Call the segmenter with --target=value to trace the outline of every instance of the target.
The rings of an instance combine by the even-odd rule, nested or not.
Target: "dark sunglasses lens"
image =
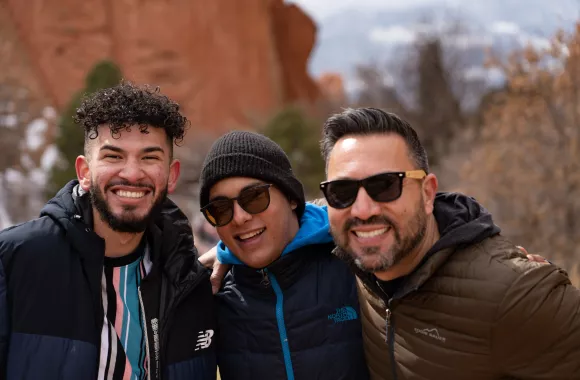
[[[339,180],[330,182],[326,185],[324,193],[328,203],[331,207],[339,209],[348,207],[355,201],[358,191],[357,182],[348,180]]]
[[[398,174],[385,173],[367,179],[365,186],[365,189],[371,198],[378,202],[392,202],[400,197],[402,188],[401,185],[402,178]]]
[[[205,215],[209,222],[215,226],[223,226],[229,223],[233,217],[233,208],[232,201],[224,199],[225,200],[218,200],[211,203],[208,206],[204,211]]]
[[[264,211],[268,208],[270,201],[269,187],[259,187],[257,188],[247,189],[240,193],[240,195],[238,199],[238,203],[242,209],[251,214],[256,214],[260,213]]]

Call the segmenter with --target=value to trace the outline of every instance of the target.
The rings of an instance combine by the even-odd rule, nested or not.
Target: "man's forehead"
[[[348,136],[337,141],[329,157],[328,168],[328,174],[329,178],[336,176],[347,176],[358,177],[358,174],[364,174],[385,171],[395,171],[412,169],[412,163],[409,157],[407,145],[403,138],[395,134],[374,134],[370,135]]]
[[[152,142],[156,141],[160,144],[165,144],[167,139],[165,132],[162,128],[157,128],[149,126],[145,128],[138,125],[131,125],[119,128],[112,128],[107,125],[102,125],[97,128],[98,136],[93,136],[89,135],[89,137],[96,137],[92,140],[100,144],[119,144],[127,142],[132,142],[137,143],[144,142]]]
[[[140,155],[156,151],[171,158],[172,154],[171,144],[167,140],[164,129],[148,127],[148,133],[143,133],[138,126],[131,126],[129,131],[125,128],[120,129],[118,133],[107,126],[100,126],[97,130],[97,134],[89,134],[85,142],[85,154],[89,157],[97,157],[102,154],[111,150],[119,153],[132,154],[138,154]]]
[[[392,157],[404,157],[408,156],[408,148],[406,142],[401,136],[392,133],[388,134],[353,135],[344,137],[337,141],[329,157],[337,159],[344,159],[345,157],[366,155],[373,156],[379,156],[385,159]]]
[[[221,196],[230,197],[234,197],[238,196],[240,191],[253,187],[265,184],[265,182],[261,180],[256,178],[246,177],[230,177],[221,180],[215,183],[210,189],[210,194],[211,198]]]

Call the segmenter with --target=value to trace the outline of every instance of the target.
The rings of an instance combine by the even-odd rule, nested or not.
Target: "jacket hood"
[[[152,238],[152,260],[161,266],[171,279],[177,283],[189,280],[192,275],[202,269],[197,263],[197,251],[195,247],[191,226],[187,217],[174,202],[167,198],[160,213],[149,226],[146,232],[148,236]],[[85,235],[81,232],[93,228],[93,220],[92,209],[88,194],[81,189],[77,180],[73,180],[66,184],[41,210],[40,216],[48,216],[61,226],[75,245],[81,250],[86,246]]]
[[[435,198],[434,209],[433,213],[438,225],[440,235],[440,239],[436,242],[427,255],[448,248],[464,244],[474,244],[501,232],[500,228],[494,224],[491,214],[473,198],[459,193],[438,193]]]
[[[303,214],[300,221],[300,226],[299,230],[291,242],[284,249],[281,256],[284,256],[308,245],[328,243],[333,241],[330,231],[327,209],[327,206],[322,207],[307,203]],[[217,256],[219,261],[224,264],[245,265],[242,261],[237,258],[225,245],[220,239],[217,245]]]
[[[73,180],[68,183],[51,199],[47,203],[42,209],[39,216],[48,216],[63,226],[63,221],[70,219],[81,212],[75,203],[75,198],[79,193],[78,180]]]

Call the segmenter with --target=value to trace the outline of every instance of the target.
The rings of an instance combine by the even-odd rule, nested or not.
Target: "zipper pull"
[[[270,282],[267,271],[266,269],[265,269],[260,270],[260,271],[263,277],[261,282],[261,286],[262,285],[266,287],[270,285]]]
[[[389,337],[391,322],[391,310],[387,308],[386,311],[386,339],[387,343],[389,341]]]
[[[397,379],[397,363],[395,357],[395,350],[394,346],[395,340],[395,333],[391,318],[392,318],[392,313],[390,303],[386,308],[386,332],[385,336],[388,349],[389,349],[390,359],[390,365],[392,372],[392,379]]]

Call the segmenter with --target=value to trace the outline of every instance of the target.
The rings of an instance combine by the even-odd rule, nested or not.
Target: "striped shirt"
[[[151,264],[148,247],[144,238],[139,247],[130,255],[118,258],[105,258],[102,280],[102,296],[103,310],[105,311],[101,336],[100,355],[98,380],[141,380],[146,378],[148,365],[147,360],[146,340],[139,298],[139,286],[142,280],[151,269]]]

